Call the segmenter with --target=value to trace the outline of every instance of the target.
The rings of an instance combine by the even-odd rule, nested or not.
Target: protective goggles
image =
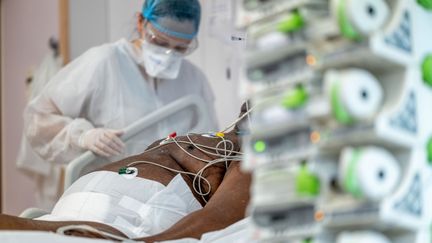
[[[192,40],[189,44],[181,43],[171,40],[165,37],[156,35],[154,31],[152,31],[149,27],[149,23],[146,23],[144,27],[144,40],[148,43],[166,49],[166,54],[175,54],[183,56],[186,56],[190,54],[198,48],[198,42],[196,38],[192,39]]]

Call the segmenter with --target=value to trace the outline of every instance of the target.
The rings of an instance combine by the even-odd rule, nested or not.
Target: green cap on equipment
[[[308,170],[306,165],[303,165],[300,169],[295,179],[296,185],[296,191],[298,195],[303,196],[316,196],[319,194],[320,190],[320,182],[317,176],[313,174]]]
[[[255,142],[254,146],[254,150],[259,153],[261,153],[265,151],[267,146],[265,142],[261,140],[259,140]]]
[[[423,7],[428,10],[432,10],[432,0],[417,0],[417,3]]]
[[[335,81],[331,89],[331,96],[330,94],[332,111],[335,118],[339,123],[344,124],[350,124],[354,122],[354,120],[349,113],[345,108],[342,101],[341,100],[340,95],[340,91],[341,81]]]
[[[308,94],[306,90],[303,86],[299,86],[299,87],[289,91],[282,101],[282,104],[285,108],[290,109],[295,109],[300,107],[304,105],[308,99]]]
[[[280,22],[279,22],[277,26],[277,30],[284,33],[289,33],[297,31],[303,27],[304,25],[304,20],[303,18],[298,11],[295,11],[290,14],[284,19]]]
[[[351,23],[349,18],[346,12],[346,0],[341,0],[338,2],[337,17],[339,26],[342,36],[343,36],[348,39],[356,41],[361,40],[361,36]]]
[[[432,87],[432,54],[430,54],[426,56],[427,57],[423,60],[422,67],[422,73],[424,82],[428,85]]]

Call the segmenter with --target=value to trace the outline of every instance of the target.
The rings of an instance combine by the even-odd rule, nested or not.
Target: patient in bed
[[[0,214],[0,229],[56,231],[60,227],[71,225],[87,225],[99,230],[123,237],[150,242],[192,237],[199,238],[204,233],[224,228],[244,218],[249,198],[250,175],[240,171],[240,142],[237,134],[239,130],[237,126],[230,132],[216,136],[195,134],[182,137],[171,137],[156,142],[149,146],[144,153],[107,165],[100,170],[87,174],[75,182],[62,196],[51,213],[34,220],[26,219]],[[83,231],[71,230],[67,234],[92,238],[101,238],[100,234]],[[243,105],[242,114],[247,110]]]

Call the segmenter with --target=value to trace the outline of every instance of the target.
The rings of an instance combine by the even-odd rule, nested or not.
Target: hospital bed
[[[197,122],[189,132],[205,132],[209,130],[208,123],[209,115],[205,105],[205,103],[201,97],[194,95],[189,95],[175,101],[155,111],[133,123],[124,129],[124,133],[120,138],[125,142],[137,135],[142,131],[151,126],[156,124],[161,121],[178,112],[184,110],[192,109],[196,112]],[[70,162],[65,169],[64,190],[66,190],[76,180],[85,173],[85,169],[95,163],[99,162],[100,158],[91,151],[87,151]],[[45,211],[37,208],[28,208],[20,214],[20,217],[29,218],[36,218],[49,213]]]
[[[207,123],[208,113],[201,98],[194,96],[189,96],[171,103],[164,107],[135,122],[126,128],[124,135],[120,138],[125,142],[150,126],[155,124],[160,121],[179,111],[192,108],[197,112],[198,122],[190,132],[201,132],[208,131]],[[249,238],[250,234],[250,219],[246,218],[227,227],[221,230],[207,233],[202,236],[200,240],[188,238],[170,241],[165,241],[168,243],[209,243],[236,242],[238,243],[255,242]],[[112,242],[107,240],[92,239],[64,236],[50,232],[36,231],[0,231],[0,242],[4,243],[13,242],[27,242],[38,243],[47,242],[70,243],[97,243]],[[69,163],[65,171],[65,175],[64,188],[66,189],[75,181],[85,173],[84,169],[98,159],[96,155],[89,151],[87,151]],[[40,209],[35,208],[31,208],[24,211],[20,216],[27,218],[36,218],[48,213]]]

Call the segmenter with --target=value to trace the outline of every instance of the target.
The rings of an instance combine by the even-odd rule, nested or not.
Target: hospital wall
[[[2,173],[3,199],[3,212],[10,214],[18,214],[24,209],[34,205],[34,186],[32,181],[25,175],[16,169],[16,160],[21,138],[22,126],[23,122],[22,115],[26,102],[25,85],[25,81],[31,68],[39,64],[48,51],[48,39],[53,36],[57,36],[58,30],[58,0],[39,0],[35,1],[23,0],[2,0],[3,48],[3,57],[2,92],[1,96],[2,100],[2,153],[2,158],[3,168]]]

